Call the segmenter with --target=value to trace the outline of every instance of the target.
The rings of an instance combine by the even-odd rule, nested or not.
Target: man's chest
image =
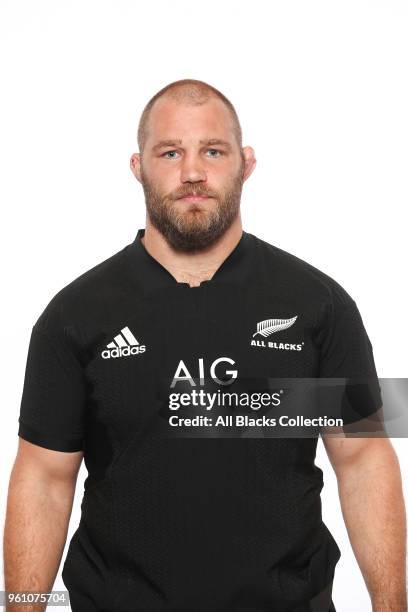
[[[86,369],[94,414],[99,419],[113,425],[115,421],[126,427],[140,426],[154,415],[171,415],[170,400],[179,399],[179,414],[206,414],[216,406],[214,398],[237,392],[242,393],[261,391],[272,390],[274,380],[317,376],[319,353],[312,339],[316,316],[316,305],[306,303],[295,293],[220,284],[216,285],[205,284],[197,288],[176,286],[135,301],[133,305],[110,320],[99,333],[97,342],[91,348],[92,357]]]

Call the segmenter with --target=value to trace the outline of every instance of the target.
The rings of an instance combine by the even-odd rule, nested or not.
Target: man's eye
[[[208,152],[210,153],[215,153],[215,155],[213,155],[211,154],[210,157],[217,157],[223,154],[222,153],[222,152],[218,150],[214,149],[209,149]]]
[[[177,152],[175,151],[168,151],[163,154],[163,157],[167,157],[169,159],[174,159]]]

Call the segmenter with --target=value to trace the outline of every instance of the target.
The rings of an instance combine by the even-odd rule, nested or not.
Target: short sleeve
[[[337,395],[333,392],[331,397],[336,399],[328,408],[338,406],[338,398],[341,397],[341,411],[344,424],[353,423],[378,411],[382,405],[381,389],[378,378],[374,358],[372,345],[364,326],[362,318],[355,301],[350,298],[346,303],[339,304],[337,308],[333,304],[326,320],[327,325],[321,335],[319,377],[329,379],[338,379]],[[327,392],[326,399],[331,396]]]
[[[23,390],[20,408],[18,436],[32,443],[53,450],[71,452],[82,450],[84,431],[83,423],[86,398],[86,388],[81,365],[63,334],[50,333],[36,324],[32,329],[27,358]]]

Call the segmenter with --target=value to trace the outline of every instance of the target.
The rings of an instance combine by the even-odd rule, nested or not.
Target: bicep
[[[83,370],[62,332],[50,334],[34,325],[30,341],[20,408],[18,436],[34,446],[54,451],[56,458],[62,453],[76,453],[83,450],[84,436],[84,416],[87,400],[86,382]]]
[[[390,440],[384,437],[378,438],[367,437],[363,438],[353,437],[322,435],[322,440],[331,464],[337,476],[341,476],[342,473],[355,467],[361,461],[366,462],[367,468],[375,466],[386,455],[393,451]]]
[[[18,447],[14,470],[21,474],[29,474],[34,477],[40,478],[44,480],[63,482],[75,482],[76,480],[83,456],[83,451],[65,452],[51,450],[32,443],[20,437],[19,438]]]

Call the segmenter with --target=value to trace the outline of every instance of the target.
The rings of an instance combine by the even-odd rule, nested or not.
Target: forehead
[[[205,138],[221,138],[232,142],[234,138],[234,122],[230,111],[222,101],[215,97],[211,97],[201,105],[188,104],[164,97],[157,100],[150,111],[147,123],[147,137],[146,144],[153,146],[158,140],[171,138],[180,139],[184,141]]]

